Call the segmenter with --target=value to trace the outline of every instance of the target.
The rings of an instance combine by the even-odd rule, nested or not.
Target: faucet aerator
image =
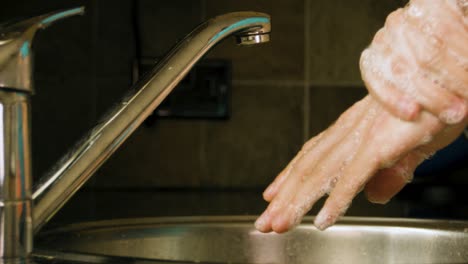
[[[243,45],[248,46],[258,44],[266,43],[270,41],[270,33],[264,33],[264,34],[244,35],[242,35],[236,36],[236,41],[238,45]]]

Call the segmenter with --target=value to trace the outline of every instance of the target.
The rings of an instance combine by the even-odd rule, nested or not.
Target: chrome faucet
[[[0,256],[4,259],[26,258],[32,250],[33,235],[44,225],[153,111],[181,80],[198,60],[218,42],[231,35],[235,35],[238,45],[248,45],[268,42],[270,38],[270,18],[267,14],[252,12],[239,12],[222,15],[209,20],[197,27],[174,47],[144,78],[139,81],[114,109],[85,136],[75,148],[61,159],[50,174],[46,175],[32,189],[31,174],[29,102],[32,91],[32,58],[31,45],[35,32],[58,20],[85,12],[83,8],[76,8],[37,17],[14,24],[6,24],[0,27],[0,224]]]

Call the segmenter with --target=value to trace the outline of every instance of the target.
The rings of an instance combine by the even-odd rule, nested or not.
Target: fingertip
[[[401,98],[401,99],[397,101],[395,112],[397,112],[395,114],[400,118],[406,121],[414,121],[418,116],[421,111],[421,107],[420,104],[413,100],[408,98]]]
[[[336,221],[337,217],[335,217],[331,214],[330,214],[326,208],[322,208],[322,209],[316,217],[314,221],[314,224],[318,230],[323,231],[334,224]]]
[[[368,201],[375,204],[386,204],[390,199],[390,195],[386,193],[386,189],[385,184],[380,184],[386,180],[378,174],[382,174],[380,173],[379,173],[376,175],[371,179],[369,181],[366,185],[364,189],[364,193]]]
[[[315,219],[314,224],[319,230],[324,230],[336,223],[336,222],[341,216],[345,214],[348,209],[351,205],[352,200],[357,193],[357,189],[354,187],[350,189],[342,189],[350,185],[341,181],[334,189],[330,195],[326,200],[324,205]]]
[[[288,175],[289,168],[289,164],[283,171],[279,173],[279,174],[271,184],[266,188],[262,194],[264,200],[268,202],[271,202],[275,197],[286,179]]]
[[[465,102],[462,103],[455,103],[445,110],[440,113],[439,114],[439,119],[445,123],[450,125],[454,125],[459,123],[464,120],[467,114],[468,110]]]
[[[263,233],[267,233],[271,231],[271,228],[267,226],[267,224],[264,219],[257,219],[254,225],[255,225],[255,227],[258,231]]]
[[[271,231],[271,221],[269,215],[267,211],[265,211],[255,222],[255,228],[259,231],[263,233],[266,233]]]
[[[273,220],[272,225],[272,230],[277,233],[284,233],[288,231],[291,227],[290,221],[289,220],[289,216],[286,214],[281,214]]]
[[[271,226],[273,231],[277,233],[284,233],[290,230],[300,222],[302,214],[298,215],[295,215],[295,213],[294,206],[289,205],[288,207],[284,208],[280,211],[277,211],[277,212],[272,220],[272,222]]]
[[[271,202],[273,200],[274,196],[275,192],[276,193],[273,186],[271,184],[270,187],[269,185],[265,191],[264,191],[262,195],[264,200],[268,202]]]

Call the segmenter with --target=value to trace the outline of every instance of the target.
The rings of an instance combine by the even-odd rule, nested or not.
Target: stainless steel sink
[[[253,228],[254,217],[228,217],[199,217],[149,218],[103,221],[72,225],[43,233],[37,236],[36,246],[38,258],[80,260],[97,263],[133,263],[164,263],[168,262],[225,263],[447,263],[468,263],[468,222],[415,220],[382,218],[345,218],[336,225],[325,231],[319,231],[312,226],[313,218],[306,218],[303,224],[291,232],[284,234],[261,234]]]

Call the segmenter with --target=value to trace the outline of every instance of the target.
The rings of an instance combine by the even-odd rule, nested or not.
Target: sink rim
[[[110,229],[123,230],[135,228],[160,228],[173,227],[181,225],[201,227],[216,227],[216,225],[243,225],[248,224],[253,232],[257,232],[254,227],[254,220],[259,216],[248,215],[242,216],[236,215],[226,216],[187,216],[165,217],[124,218],[76,223],[66,225],[42,231],[35,237],[38,239],[56,236],[56,237],[72,235],[81,232],[105,232]],[[453,233],[457,235],[463,235],[463,239],[468,239],[468,221],[456,220],[421,219],[409,218],[368,217],[343,217],[336,224],[325,231],[330,230],[349,227],[400,228],[406,228],[437,233],[442,232]],[[77,261],[88,263],[151,263],[157,264],[161,263],[195,263],[190,261],[178,260],[152,259],[128,256],[116,256],[87,252],[89,253],[70,252],[52,249],[40,245],[33,251],[33,258],[41,260],[57,260],[65,263]],[[300,229],[316,229],[313,225],[314,216],[307,216],[297,228]],[[202,263],[214,263],[212,262],[199,262]]]
[[[68,224],[62,226],[54,227],[40,232],[35,236],[39,238],[48,235],[68,232],[117,227],[121,227],[140,225],[146,225],[163,226],[181,224],[196,224],[200,225],[220,223],[243,224],[251,223],[254,229],[254,221],[259,217],[255,215],[223,215],[221,216],[185,216],[163,217],[149,217],[127,218],[121,218],[104,220],[90,221]],[[339,219],[335,225],[328,229],[332,229],[341,226],[374,226],[391,227],[414,228],[428,228],[440,231],[468,232],[468,220],[430,219],[391,217],[359,217],[347,216]],[[312,225],[316,216],[306,216],[297,228]]]

